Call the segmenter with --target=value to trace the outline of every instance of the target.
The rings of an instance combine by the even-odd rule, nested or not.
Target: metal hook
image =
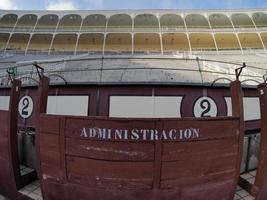
[[[40,81],[44,75],[44,68],[40,67],[36,62],[32,64],[36,67],[36,68]]]
[[[265,72],[266,74],[264,76],[263,74],[263,78],[265,84],[267,81],[267,71]]]
[[[12,84],[14,79],[14,74],[12,73],[7,69],[6,71],[8,75],[8,78],[11,82]],[[13,75],[13,76],[12,77],[12,75]]]
[[[239,80],[239,78],[241,74],[243,69],[246,67],[246,63],[244,62],[242,67],[240,67],[236,69],[235,68],[236,80]]]

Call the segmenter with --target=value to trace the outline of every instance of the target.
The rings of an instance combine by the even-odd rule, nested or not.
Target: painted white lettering
[[[193,133],[193,138],[199,138],[199,134],[200,130],[199,129],[191,128],[191,129]]]
[[[80,137],[88,137],[87,133],[86,128],[83,128],[81,133]]]
[[[124,140],[128,140],[128,130],[124,130]]]
[[[115,139],[122,139],[122,130],[117,130],[116,128],[115,133]]]
[[[134,140],[138,140],[139,138],[138,130],[137,129],[133,129],[131,132],[131,139]]]
[[[175,129],[171,129],[169,132],[169,138],[172,140],[176,140],[177,139],[176,135],[177,131]]]
[[[167,140],[168,139],[166,134],[165,130],[163,130],[160,137],[161,140]]]
[[[98,129],[97,134],[98,132],[98,138],[102,139],[106,139],[106,130],[104,127],[103,129],[99,128]]]
[[[190,129],[185,129],[183,133],[183,134],[186,140],[187,139],[188,139],[192,137],[192,133]]]

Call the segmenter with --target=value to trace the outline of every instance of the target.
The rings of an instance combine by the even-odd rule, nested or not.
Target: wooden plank
[[[163,162],[162,165],[162,180],[171,179],[191,179],[193,184],[193,182],[194,178],[202,176],[203,177],[215,174],[226,172],[233,170],[235,171],[236,170],[235,166],[237,161],[237,154],[231,154],[229,155],[218,155],[217,157],[205,158],[201,157],[203,158],[192,157],[191,159],[169,162]]]
[[[48,115],[42,115],[41,114],[40,119],[41,117],[39,127],[40,132],[44,132],[48,133],[55,134],[59,135],[60,125],[60,117]]]
[[[163,156],[162,160],[165,161],[175,161],[193,159],[194,157],[203,159],[203,161],[208,157],[216,157],[219,155],[234,155],[238,154],[236,153],[238,149],[238,136],[234,136],[224,139],[208,140],[200,141],[182,142],[178,143],[172,142],[164,142],[163,149]]]
[[[198,139],[197,137],[187,140],[184,133],[181,135],[180,131],[177,135],[177,137],[183,137],[182,138],[182,140],[191,141],[196,141],[214,139],[231,138],[231,137],[239,135],[239,122],[238,118],[236,119],[231,119],[231,118],[226,120],[211,119],[204,120],[205,118],[201,120],[199,119],[183,121],[177,120],[170,119],[172,120],[165,120],[163,130],[164,128],[167,132],[173,129],[182,130],[184,131],[190,129],[195,129],[199,130],[199,135]]]
[[[120,162],[102,161],[83,158],[73,157],[67,156],[67,164],[68,180],[73,183],[86,185],[88,187],[102,187],[107,189],[110,188],[116,188],[125,189],[129,188],[134,189],[147,189],[152,188],[153,176],[153,162]]]
[[[92,141],[80,139],[66,138],[66,154],[69,155],[78,156],[88,158],[104,160],[117,161],[121,160],[128,161],[154,161],[154,145],[150,143],[147,144],[143,143],[136,143],[134,142],[130,143],[118,142],[96,141]]]
[[[46,165],[53,166],[60,166],[60,150],[59,139],[59,135],[47,134],[41,133],[40,136],[40,157],[41,163]]]

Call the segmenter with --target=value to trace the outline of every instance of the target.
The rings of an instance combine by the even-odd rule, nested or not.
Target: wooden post
[[[267,118],[267,84],[263,83],[258,86],[259,97],[260,101],[261,119],[261,138],[260,147],[259,160],[259,164],[257,169],[257,173],[255,179],[254,187],[254,191],[257,197],[255,198],[258,200],[266,200],[267,198],[267,126],[266,122]]]
[[[43,75],[40,78],[39,86],[38,89],[37,98],[36,117],[35,115],[36,123],[36,167],[38,176],[40,183],[41,188],[43,188],[42,179],[42,175],[40,157],[40,130],[39,132],[40,126],[40,121],[41,113],[46,113],[47,106],[47,102],[49,85],[49,78]],[[44,199],[46,199],[45,196],[45,194],[43,194]]]
[[[11,199],[17,199],[17,189],[21,187],[20,180],[20,171],[18,151],[17,134],[17,124],[18,106],[20,91],[21,81],[13,79],[12,83],[12,87],[10,97],[9,107],[9,111],[0,111],[0,143],[1,143],[0,150],[0,193]]]
[[[231,88],[231,93],[232,111],[232,115],[235,116],[239,116],[240,120],[239,121],[239,131],[240,129],[239,136],[239,150],[238,148],[239,155],[237,164],[236,168],[239,169],[241,168],[241,164],[243,155],[243,150],[244,132],[244,120],[243,101],[243,93],[240,81],[238,80],[231,82],[230,86]],[[237,185],[239,180],[240,174],[240,170],[237,170],[236,173],[236,185]]]

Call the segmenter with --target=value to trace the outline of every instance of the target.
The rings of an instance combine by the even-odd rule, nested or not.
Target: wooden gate
[[[236,81],[231,84],[231,88],[233,111],[233,117],[197,118],[165,119],[133,119],[98,117],[79,117],[47,115],[45,112],[46,108],[48,85],[48,79],[43,76],[39,89],[39,113],[37,122],[37,142],[38,170],[44,199],[70,200],[75,199],[117,199],[129,200],[134,199],[154,199],[205,200],[232,200],[236,189],[242,156],[244,127],[243,116],[242,93],[240,82]]]
[[[20,168],[18,147],[17,122],[18,110],[18,106],[20,91],[21,82],[17,79],[12,80],[12,85],[9,103],[9,111],[0,110],[0,193],[12,200],[25,199],[25,197],[18,193],[18,189],[22,188],[30,182],[36,179],[36,172],[34,172],[21,176],[20,172]]]

